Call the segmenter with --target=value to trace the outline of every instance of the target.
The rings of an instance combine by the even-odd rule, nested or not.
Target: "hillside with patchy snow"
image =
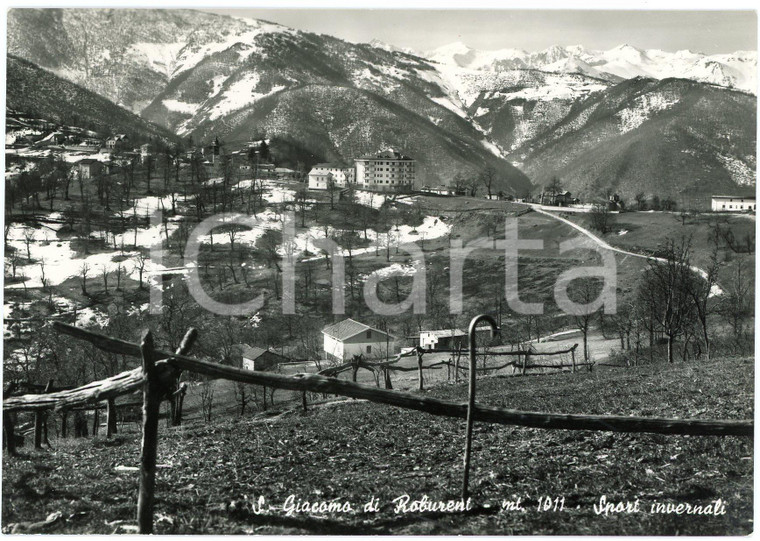
[[[603,196],[609,189],[630,201],[638,193],[663,197],[705,197],[715,193],[734,193],[754,187],[756,170],[756,104],[754,96],[681,79],[656,80],[637,78],[616,85],[603,92],[596,93],[574,105],[562,120],[519,147],[515,153],[524,159],[520,166],[538,183],[548,183],[553,176],[559,177],[566,188],[586,199]]]

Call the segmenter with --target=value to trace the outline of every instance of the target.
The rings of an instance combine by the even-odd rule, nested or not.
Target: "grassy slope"
[[[692,437],[539,430],[476,424],[470,487],[480,511],[469,515],[394,515],[390,500],[407,492],[414,498],[446,499],[459,497],[464,422],[357,401],[351,401],[265,421],[248,418],[174,430],[161,429],[158,476],[157,533],[254,533],[535,534],[746,534],[752,530],[752,441],[738,438]],[[753,363],[751,359],[723,359],[706,366],[687,364],[643,366],[619,371],[582,372],[536,378],[482,379],[479,385],[479,402],[515,408],[558,412],[743,419],[753,416]],[[3,528],[14,522],[40,521],[56,510],[68,517],[45,530],[51,533],[109,533],[121,530],[118,524],[133,524],[138,473],[115,471],[117,465],[137,466],[139,437],[130,433],[113,440],[55,441],[55,449],[36,452],[26,449],[18,460],[4,459]],[[263,494],[271,505],[280,505],[289,494],[311,501],[339,498],[362,505],[372,494],[382,502],[378,514],[284,517],[281,512],[256,517],[240,503]],[[654,501],[706,503],[718,498],[726,502],[726,515],[715,517],[660,516],[647,514],[597,517],[591,508],[603,494],[613,501],[640,498],[645,509]],[[565,497],[565,511],[540,513],[535,510],[538,496]],[[428,394],[458,400],[465,398],[465,385],[439,387]],[[499,501],[521,496],[525,513],[497,512]]]
[[[721,227],[731,229],[738,243],[747,234],[754,236],[756,224],[754,219],[745,215],[738,216],[716,215],[705,213],[694,216],[690,215],[682,225],[680,214],[665,212],[633,212],[617,214],[613,219],[613,228],[615,232],[604,235],[604,239],[613,246],[639,253],[655,253],[657,249],[669,239],[679,241],[682,237],[692,240],[692,260],[695,265],[705,268],[710,264],[711,251],[714,245],[711,236],[715,222],[720,223]],[[719,251],[719,259],[724,262],[720,275],[720,281],[730,280],[732,271],[740,262],[747,266],[746,278],[754,283],[755,254],[735,253],[723,246]],[[565,217],[586,227],[590,227],[590,218],[580,214],[566,213]],[[620,231],[627,231],[623,236],[615,233]]]

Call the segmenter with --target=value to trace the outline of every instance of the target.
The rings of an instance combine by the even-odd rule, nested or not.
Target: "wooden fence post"
[[[67,438],[68,419],[68,415],[66,411],[62,411],[61,414],[61,438],[63,439]]]
[[[99,408],[97,403],[95,406],[93,418],[92,434],[93,436],[97,436],[98,435],[99,427]]]
[[[187,391],[187,383],[183,382],[180,386],[178,392],[178,398],[177,405],[175,413],[176,418],[175,419],[174,426],[181,426],[182,422],[182,412],[184,400],[185,395]]]
[[[3,437],[5,446],[9,456],[13,457],[17,456],[15,435],[14,430],[14,422],[11,414],[4,411],[3,414]],[[3,390],[3,399],[8,398],[15,390],[17,386],[16,382],[12,382]]]
[[[157,453],[157,438],[161,390],[155,366],[156,360],[152,335],[150,331],[146,331],[143,336],[140,348],[142,356],[142,367],[145,378],[143,386],[143,409],[141,463],[141,469],[137,511],[138,533],[143,534],[151,534],[153,530],[153,515],[156,463]]]
[[[110,438],[112,435],[117,433],[117,425],[115,399],[110,397],[107,402],[107,438]]]
[[[522,371],[522,375],[525,375],[528,365],[530,354],[530,350],[526,351],[524,356],[523,359]]]
[[[306,412],[308,411],[307,406],[307,393],[304,389],[304,391],[302,391],[302,403],[303,411]]]
[[[463,502],[467,500],[468,494],[469,470],[471,457],[472,433],[474,422],[473,410],[475,405],[476,377],[476,331],[477,325],[482,319],[489,323],[492,335],[497,329],[497,325],[492,317],[484,314],[480,314],[471,320],[468,333],[469,335],[469,387],[465,446],[462,497]]]
[[[575,347],[573,347],[571,351],[572,359],[572,373],[575,373],[576,369],[575,351]]]
[[[424,389],[423,374],[423,354],[421,348],[418,347],[417,350],[418,372],[419,388],[420,392]]]
[[[42,434],[44,417],[47,415],[47,411],[40,410],[35,413],[34,438],[34,449],[42,449]],[[49,379],[44,391],[45,394],[49,393],[52,387],[53,380]]]

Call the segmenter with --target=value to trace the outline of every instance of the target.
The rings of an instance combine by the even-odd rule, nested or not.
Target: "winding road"
[[[537,205],[526,203],[530,208],[539,213],[550,217],[566,224],[586,236],[602,248],[625,255],[640,258],[662,262],[666,263],[668,261],[663,258],[633,252],[612,246],[601,238],[582,226],[546,210]],[[703,279],[707,280],[708,275],[706,271],[696,266],[690,266],[691,270],[700,275]],[[717,283],[712,286],[710,296],[719,296],[723,294],[723,291]]]

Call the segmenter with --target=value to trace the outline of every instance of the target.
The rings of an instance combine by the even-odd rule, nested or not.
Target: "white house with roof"
[[[731,212],[756,211],[756,196],[732,196],[714,195],[712,198],[712,203],[711,207],[713,212]]]
[[[431,330],[420,331],[419,340],[420,348],[433,350],[440,349],[455,349],[459,347],[467,349],[469,342],[469,336],[467,331],[456,328],[451,329]],[[482,341],[484,336],[490,337],[490,327],[486,325],[481,325],[476,328],[476,338]]]
[[[395,353],[395,344],[396,338],[388,333],[349,318],[334,324],[329,325],[322,330],[324,338],[324,352],[327,358],[336,359],[340,361],[350,360],[354,355],[362,355],[366,358],[384,358]]]
[[[332,182],[333,186],[343,188],[354,181],[354,171],[352,167],[347,167],[343,165],[335,163],[322,163],[314,166],[310,171],[308,175],[309,183],[308,188],[314,190],[327,190]]]

